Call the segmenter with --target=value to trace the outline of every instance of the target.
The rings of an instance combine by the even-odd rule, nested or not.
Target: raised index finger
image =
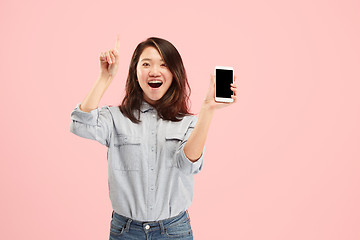
[[[120,48],[120,37],[118,33],[117,38],[115,46],[115,48],[118,52]]]

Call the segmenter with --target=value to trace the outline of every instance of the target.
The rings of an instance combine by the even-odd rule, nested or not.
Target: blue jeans
[[[190,223],[190,218],[187,210],[182,212],[178,215],[174,217],[162,220],[149,222],[142,222],[130,219],[124,216],[120,215],[113,211],[112,216],[110,231],[110,240],[140,240],[142,239],[147,240],[178,239],[189,240],[193,240],[193,234]]]

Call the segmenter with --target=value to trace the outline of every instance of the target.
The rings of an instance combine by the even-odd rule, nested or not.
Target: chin
[[[160,98],[143,98],[145,101],[151,104],[155,104]]]
[[[144,94],[144,100],[146,100],[152,103],[154,103],[160,100],[165,94],[166,93],[162,94],[158,93],[159,94]]]
[[[162,98],[158,98],[154,99],[151,99],[152,102],[156,102],[160,100]]]

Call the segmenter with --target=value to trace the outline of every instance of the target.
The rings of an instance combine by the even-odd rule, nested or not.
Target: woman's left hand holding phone
[[[233,82],[230,86],[231,91],[233,91],[233,95],[231,95],[231,97],[233,100],[234,101],[230,103],[226,103],[216,102],[215,99],[215,77],[212,73],[211,75],[210,79],[210,83],[208,91],[203,103],[203,107],[207,108],[205,109],[214,110],[219,109],[230,105],[236,103],[236,98],[237,88],[235,80],[236,80],[236,74],[234,77],[234,84]]]

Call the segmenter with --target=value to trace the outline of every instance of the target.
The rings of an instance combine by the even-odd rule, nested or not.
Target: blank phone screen
[[[227,98],[231,98],[231,96],[233,93],[234,92],[230,89],[230,85],[233,81],[233,72],[232,70],[216,69],[216,94],[215,92],[216,97]]]

